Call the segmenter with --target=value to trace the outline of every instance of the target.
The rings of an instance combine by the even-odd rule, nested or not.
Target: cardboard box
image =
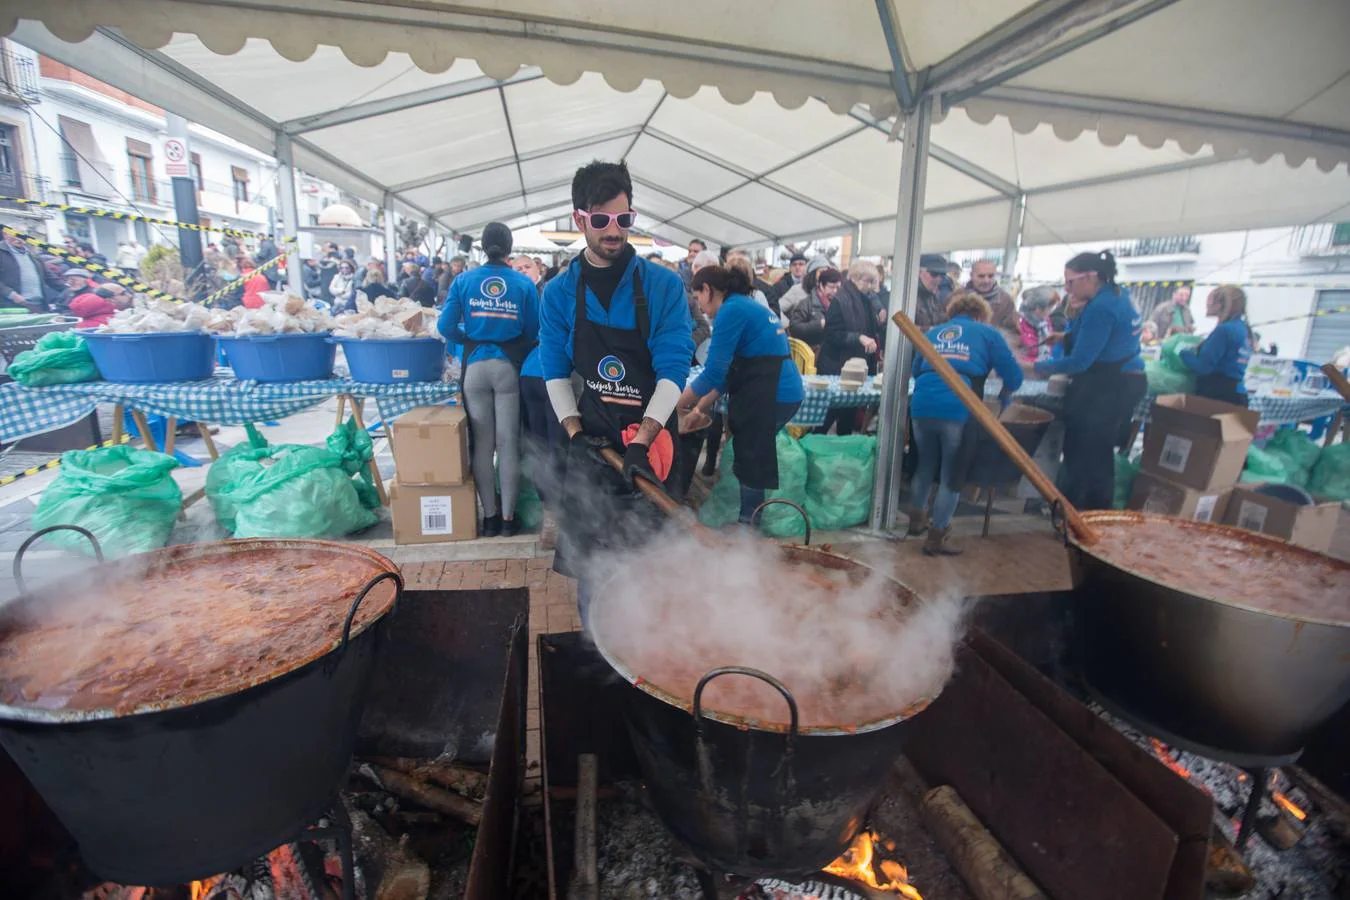
[[[1245,464],[1247,451],[1260,419],[1259,412],[1193,395],[1166,395],[1157,397],[1151,409],[1141,460],[1141,470],[1177,484],[1200,491],[1236,483]]]
[[[477,500],[473,481],[458,485],[411,485],[395,482],[389,486],[390,505],[395,543],[400,545],[460,541],[477,538]]]
[[[1234,488],[1222,523],[1270,535],[1318,552],[1327,552],[1330,548],[1341,510],[1339,502],[1323,503],[1311,506],[1302,506],[1256,492],[1251,486]]]
[[[407,485],[461,485],[471,479],[467,414],[462,406],[430,406],[414,408],[393,422],[391,440],[398,482]]]
[[[1220,522],[1227,508],[1231,492],[1230,485],[1201,491],[1171,482],[1148,473],[1140,472],[1135,479],[1127,505],[1129,509],[1203,522]]]

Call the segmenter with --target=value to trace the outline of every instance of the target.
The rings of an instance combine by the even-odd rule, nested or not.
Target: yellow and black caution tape
[[[0,202],[12,203],[21,205],[126,221],[137,221],[200,232],[213,232],[236,237],[266,239],[270,235],[251,231],[213,226],[205,226],[129,213],[15,197],[0,196]],[[295,241],[294,237],[286,237],[285,241]]]
[[[1317,310],[1307,313],[1250,324],[1253,328],[1287,322],[1332,315],[1350,313],[1350,305],[1343,305],[1335,307]]]
[[[1174,280],[1160,280],[1158,281],[1121,281],[1120,285],[1131,287],[1215,287],[1225,284],[1235,284],[1243,288],[1260,287],[1311,287],[1321,289],[1350,289],[1350,283],[1326,283],[1310,281],[1250,281],[1246,280],[1214,281]]]
[[[58,457],[43,464],[29,468],[15,474],[0,476],[0,487],[13,483],[23,477],[39,474],[41,472],[60,467],[61,459]],[[114,446],[115,442],[111,439],[83,449],[87,451]],[[119,443],[127,443],[133,439],[130,434],[123,434]]]
[[[125,274],[122,270],[110,268],[91,261],[79,255],[36,238],[4,224],[1,228],[3,232],[17,237],[33,247],[64,259],[105,279],[125,286],[137,293],[151,297],[181,303],[181,299],[169,293],[156,289]]]
[[[285,254],[277,254],[279,255],[245,273],[241,272],[238,279],[230,283],[221,289],[207,296],[199,302],[205,305],[209,305],[227,296],[236,289],[240,289],[245,281],[253,276],[277,265],[285,260]]]

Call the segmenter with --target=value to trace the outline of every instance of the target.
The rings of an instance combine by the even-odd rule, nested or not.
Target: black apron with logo
[[[628,426],[641,423],[657,382],[647,338],[650,328],[648,309],[639,270],[635,267],[633,290],[636,328],[626,329],[595,323],[586,316],[586,286],[578,272],[573,343],[573,367],[585,383],[577,405],[584,433],[607,438],[621,456],[623,452],[622,433]],[[664,524],[663,514],[639,494],[628,489],[625,480],[607,462],[573,454],[568,456],[561,501],[559,543],[554,566],[561,574],[579,575],[578,564],[586,557],[601,552],[615,552],[637,549]],[[671,470],[665,482],[666,491],[678,495],[680,454],[674,452]],[[666,425],[676,448],[675,414]]]
[[[742,485],[757,489],[769,490],[778,488],[778,470],[776,452],[777,389],[783,365],[788,358],[784,356],[737,357],[729,368],[726,384],[728,394],[728,421],[735,444],[733,472]]]

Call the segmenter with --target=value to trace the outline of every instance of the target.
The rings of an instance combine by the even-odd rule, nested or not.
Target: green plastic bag
[[[1124,454],[1117,453],[1114,457],[1114,483],[1113,508],[1120,510],[1127,507],[1133,484],[1140,468],[1138,459],[1131,459]]]
[[[1288,483],[1306,488],[1312,470],[1319,460],[1322,450],[1308,434],[1296,428],[1279,428],[1267,442],[1264,448],[1267,453],[1278,455],[1284,463],[1288,476]]]
[[[1290,479],[1285,457],[1277,453],[1272,453],[1255,446],[1249,446],[1245,467],[1239,479],[1241,483],[1287,483]]]
[[[1194,394],[1196,386],[1196,375],[1191,371],[1177,372],[1169,368],[1160,360],[1145,360],[1145,372],[1149,394],[1154,395],[1181,394]]]
[[[1161,350],[1160,361],[1165,368],[1173,372],[1186,373],[1193,371],[1180,359],[1180,354],[1183,350],[1192,349],[1202,343],[1205,338],[1192,334],[1176,334],[1164,340]]]
[[[806,507],[813,528],[838,529],[862,524],[868,520],[872,507],[876,456],[876,438],[868,435],[852,435],[846,436],[809,434],[799,439],[799,445],[806,454],[807,464]]]
[[[250,426],[250,443],[232,448],[210,467],[205,491],[220,524],[235,537],[339,537],[371,526],[380,519],[374,508],[380,505],[367,464],[371,456],[371,443],[365,431],[349,420],[329,437],[325,448],[302,445],[270,445]]]
[[[739,482],[734,475],[734,437],[723,447],[719,477],[710,495],[698,512],[700,521],[711,528],[738,522],[740,502]],[[807,454],[784,429],[775,437],[779,472],[779,488],[766,492],[766,499],[783,498],[806,507]],[[792,508],[777,504],[764,510],[759,522],[765,534],[779,539],[805,536],[806,524],[801,515]]]
[[[43,493],[31,521],[35,530],[59,524],[78,525],[94,533],[107,557],[114,558],[163,547],[168,540],[182,503],[182,493],[170,472],[180,464],[174,458],[157,452],[122,445],[94,450],[65,452],[57,477]],[[93,555],[90,543],[75,532],[55,532],[43,540]]]
[[[69,384],[99,380],[101,376],[81,336],[72,331],[48,332],[40,337],[33,349],[19,353],[8,368],[8,374],[17,382],[27,387],[37,387],[60,384]]]
[[[1307,484],[1307,489],[1316,496],[1344,502],[1350,499],[1350,443],[1339,443],[1321,449],[1318,460],[1312,471]]]

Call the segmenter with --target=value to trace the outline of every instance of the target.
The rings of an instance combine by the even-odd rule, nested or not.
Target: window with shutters
[[[127,137],[127,153],[130,171],[132,194],[134,200],[153,204],[157,201],[153,171],[153,152],[150,144]]]
[[[191,177],[195,184],[199,195],[204,189],[204,178],[200,154],[193,152],[190,155],[189,168]]]
[[[249,202],[249,181],[248,172],[244,169],[232,166],[231,168],[233,183],[234,198],[236,206],[237,213],[241,204]]]

